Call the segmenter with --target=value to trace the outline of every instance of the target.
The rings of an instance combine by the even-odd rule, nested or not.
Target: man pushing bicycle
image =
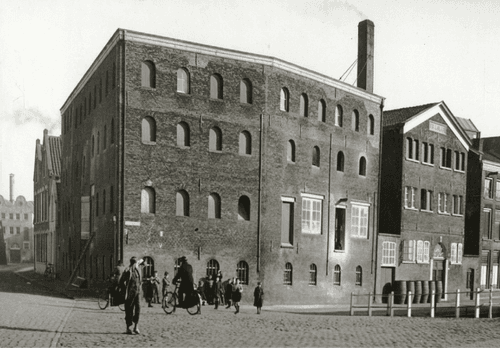
[[[172,283],[175,284],[180,280],[180,284],[178,292],[179,306],[183,308],[186,297],[190,295],[193,291],[194,287],[193,276],[193,270],[191,265],[187,261],[187,257],[183,256],[179,259],[182,263],[177,272],[176,276],[173,278]]]

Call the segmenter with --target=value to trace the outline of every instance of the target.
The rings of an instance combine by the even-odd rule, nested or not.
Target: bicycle
[[[177,283],[174,291],[166,293],[162,300],[162,307],[166,314],[170,314],[174,313],[177,307],[185,308],[190,315],[201,314],[201,298],[197,291],[193,289],[192,295],[186,294],[186,298],[182,307],[179,306],[178,296],[178,292],[179,284]]]
[[[113,294],[115,290],[114,284],[112,284],[107,288],[100,291],[98,298],[98,304],[100,309],[103,310],[107,308],[110,303],[113,307],[113,302],[114,298]],[[118,306],[121,311],[125,311],[125,304],[123,303],[119,305]],[[106,279],[111,283],[111,278]]]
[[[54,279],[55,277],[54,265],[52,263],[48,263],[46,266],[44,273],[44,277],[51,279]]]

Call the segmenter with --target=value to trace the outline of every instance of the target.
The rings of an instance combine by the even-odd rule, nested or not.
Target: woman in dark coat
[[[259,282],[258,281],[257,286],[254,291],[254,306],[257,307],[257,314],[260,314],[264,299],[264,292],[261,285],[261,282]]]

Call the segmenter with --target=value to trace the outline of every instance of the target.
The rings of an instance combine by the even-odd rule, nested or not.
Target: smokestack
[[[13,203],[14,201],[14,174],[10,174],[10,202]]]
[[[373,93],[374,71],[374,25],[372,21],[368,20],[364,20],[358,24],[358,53],[357,86],[364,89],[368,92]]]

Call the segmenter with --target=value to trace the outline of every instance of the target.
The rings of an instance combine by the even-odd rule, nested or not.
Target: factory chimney
[[[365,89],[368,92],[373,93],[374,73],[374,23],[369,20],[361,21],[358,26],[358,40],[357,83],[357,87]]]

